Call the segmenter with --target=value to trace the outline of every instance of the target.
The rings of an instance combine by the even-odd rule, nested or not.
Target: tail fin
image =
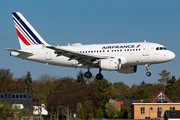
[[[48,45],[43,39],[36,31],[23,16],[21,13],[17,12],[13,12],[12,14],[16,29],[19,40],[19,41],[21,48],[21,49],[25,49],[31,46],[31,47],[34,46],[39,46],[46,45],[46,46]]]

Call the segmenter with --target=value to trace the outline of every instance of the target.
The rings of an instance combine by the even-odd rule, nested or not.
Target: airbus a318
[[[44,40],[29,23],[22,15],[21,13],[17,12],[13,12],[12,14],[20,45],[21,49],[20,50],[8,49],[7,50],[11,51],[10,55],[16,57],[28,60],[47,64],[67,67],[82,68],[87,68],[87,72],[83,73],[86,78],[92,78],[92,73],[90,72],[90,68],[99,68],[99,72],[95,77],[100,80],[103,79],[102,70],[113,71],[118,71],[119,73],[123,73],[128,74],[137,72],[137,65],[145,65],[147,71],[146,75],[151,77],[151,73],[149,71],[149,67],[151,64],[155,64],[167,62],[172,60],[176,57],[174,53],[166,49],[166,47],[160,44],[147,42],[146,41],[142,42],[132,43],[121,43],[105,44],[101,44],[83,45],[79,43],[72,44],[72,45],[68,44],[67,46],[53,46],[45,42]]]

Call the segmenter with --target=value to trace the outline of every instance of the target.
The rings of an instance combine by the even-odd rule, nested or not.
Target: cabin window
[[[105,50],[102,51],[105,52]]]
[[[109,50],[106,51],[109,52]]]

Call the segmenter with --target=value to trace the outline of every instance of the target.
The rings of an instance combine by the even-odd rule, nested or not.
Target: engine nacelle
[[[133,65],[129,66],[122,66],[121,69],[118,70],[119,73],[123,73],[128,74],[135,73],[137,70],[137,65]]]
[[[99,64],[100,68],[103,70],[113,71],[117,71],[117,70],[121,69],[121,59],[113,58],[109,59],[102,59]]]

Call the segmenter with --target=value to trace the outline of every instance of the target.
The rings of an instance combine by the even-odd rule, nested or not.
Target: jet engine
[[[135,73],[137,70],[137,65],[133,65],[129,66],[122,66],[121,69],[118,70],[119,73],[123,73],[128,74]]]
[[[108,59],[101,59],[99,63],[99,67],[103,70],[116,71],[120,70],[121,68],[122,63],[125,63],[126,61],[126,59],[122,58],[123,59],[119,58],[110,58]]]

